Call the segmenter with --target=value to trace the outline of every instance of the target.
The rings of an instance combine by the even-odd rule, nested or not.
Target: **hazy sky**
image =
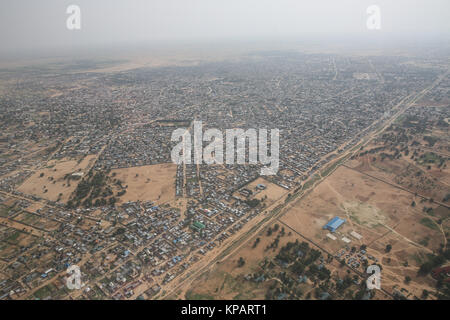
[[[401,35],[420,38],[424,36],[450,38],[450,0],[272,0],[69,0],[0,0],[0,51],[30,51],[48,48],[119,44],[124,42],[135,43],[154,43],[160,41],[175,42],[186,41],[290,37],[299,38],[306,36],[355,36],[372,37],[376,32],[378,37],[387,37],[393,35]],[[81,10],[81,30],[69,31],[66,27],[67,14],[65,9],[71,4],[77,4]],[[366,28],[367,6],[377,4],[381,10],[381,31],[370,31]]]

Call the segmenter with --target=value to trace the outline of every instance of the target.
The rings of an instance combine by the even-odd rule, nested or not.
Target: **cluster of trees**
[[[384,161],[384,159],[389,158],[387,159],[394,160],[396,157],[394,155],[388,154],[383,152],[383,153],[380,154],[381,160],[382,161]],[[398,154],[398,158],[399,156],[401,154]]]
[[[392,132],[391,132],[383,134],[382,138],[386,144],[386,142],[391,142],[391,143],[396,145],[400,143],[407,143],[409,139],[404,129],[396,128],[395,129],[396,133]]]
[[[444,251],[441,249],[437,255],[429,255],[427,261],[421,265],[419,269],[418,274],[424,276],[428,274],[434,269],[443,264],[448,260],[450,259],[450,249],[448,249]]]
[[[267,236],[271,236],[273,232],[274,232],[278,231],[279,227],[278,223],[277,225],[276,223],[273,228],[273,230],[270,226],[267,230]]]
[[[277,256],[276,255],[276,259],[282,262],[287,264],[291,263],[295,261],[300,257],[306,258],[306,256],[308,256],[310,249],[308,243],[304,242],[300,243],[297,239],[295,242],[289,242],[284,246],[281,248]],[[320,257],[320,253],[319,251],[318,254],[317,259],[319,255]],[[313,253],[314,257],[317,254]],[[311,249],[311,250],[316,251],[316,250]]]
[[[309,269],[306,273],[307,275],[311,277],[315,276],[320,280],[326,280],[330,278],[331,273],[329,269],[322,265],[322,266],[320,269],[316,264],[312,264],[309,268]]]
[[[260,203],[260,200],[256,199],[249,199],[251,200],[247,199],[249,200],[245,200],[245,202],[249,207],[254,208]]]
[[[437,121],[436,125],[437,123],[437,126],[439,126],[447,128],[450,125],[442,118],[441,118]]]
[[[78,207],[82,205],[86,207],[99,206],[111,205],[115,205],[116,199],[113,195],[111,187],[107,186],[107,175],[103,172],[96,172],[95,174],[90,170],[86,178],[80,181],[75,190],[74,194],[73,199],[69,200],[66,206],[70,208]],[[108,200],[107,197],[111,197]]]
[[[89,194],[93,188],[100,188],[105,185],[105,177],[104,173],[100,172],[95,173],[93,176],[91,170],[88,175],[88,179],[83,179],[78,185],[75,191],[75,197],[74,195],[75,200],[80,200],[84,198],[89,195]]]
[[[126,190],[122,190],[118,192],[117,195],[119,197],[125,194],[126,192]]]
[[[423,139],[425,141],[428,143],[428,146],[433,147],[435,143],[439,140],[437,137],[429,136],[424,136]]]
[[[275,283],[269,287],[266,293],[265,299],[268,300],[273,300],[279,297],[282,293],[282,291],[280,287],[278,287]]]
[[[420,117],[412,115],[408,115],[402,123],[403,127],[410,128],[415,133],[424,133],[427,128],[427,124],[428,118],[421,119]]]
[[[277,248],[279,243],[280,237],[280,235],[277,235],[277,236],[271,244],[267,246],[265,250],[269,250],[273,248],[275,251],[275,248]]]
[[[450,283],[446,282],[445,283],[441,280],[438,280],[437,287],[438,291],[437,294],[437,298],[441,300],[450,300]]]
[[[290,300],[299,299],[303,294],[301,288],[295,286],[295,281],[288,276],[285,272],[279,272],[278,277],[283,284],[279,284],[279,282],[274,282],[268,289],[266,293],[266,300],[282,299],[286,299]],[[304,298],[309,299],[310,297],[310,293]]]
[[[387,147],[381,146],[383,147],[378,147],[370,149],[360,153],[359,156],[363,156],[369,154],[369,153],[372,154],[377,153],[385,149]]]
[[[268,250],[277,248],[280,240],[280,237],[283,237],[285,234],[285,230],[283,226],[277,236],[271,244],[266,246],[265,250],[267,251]],[[267,236],[271,236],[273,232],[277,232],[279,229],[279,225],[277,224],[275,224],[273,228],[270,228],[270,226],[267,230]],[[255,244],[254,248],[256,246]]]
[[[347,274],[344,278],[343,280],[339,281],[336,282],[336,290],[341,294],[355,282],[358,278],[356,275],[353,278],[353,279]]]
[[[308,243],[304,242],[299,243],[297,239],[295,242],[289,242],[284,246],[280,250],[276,258],[276,259],[282,263],[290,265],[290,269],[295,275],[299,276],[305,274],[311,277],[316,277],[321,280],[329,279],[330,275],[330,271],[323,265],[320,267],[314,263],[321,255],[320,251],[310,248],[309,247]]]

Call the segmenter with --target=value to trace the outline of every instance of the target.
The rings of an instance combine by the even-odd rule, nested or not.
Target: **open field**
[[[279,220],[334,254],[347,246],[367,245],[367,253],[374,257],[373,262],[381,263],[385,280],[382,286],[389,292],[399,286],[407,289],[409,293],[419,296],[423,289],[430,289],[433,283],[431,278],[418,277],[417,272],[426,255],[437,251],[442,243],[446,243],[446,234],[450,226],[448,220],[444,220],[441,227],[438,223],[438,219],[423,212],[421,205],[411,206],[412,201],[420,202],[416,197],[410,193],[364,175],[346,167],[340,167],[310,194]],[[330,231],[321,229],[334,215],[347,220],[333,235],[338,239],[332,240],[325,235]],[[413,279],[407,286],[403,281],[406,275]],[[349,234],[354,231],[363,237],[358,239]],[[450,214],[449,210],[441,207],[445,212],[446,218]],[[392,250],[386,253],[386,248],[388,244],[392,246]],[[348,244],[341,239],[345,238],[351,241]],[[365,272],[360,266],[359,271]]]
[[[267,207],[286,194],[286,190],[279,186],[273,183],[268,181],[262,177],[260,177],[248,184],[243,187],[251,191],[253,194],[247,198],[238,193],[239,191],[234,192],[233,195],[243,200],[248,199],[257,199],[264,202]],[[256,187],[261,184],[266,188],[262,190]]]
[[[76,181],[71,183],[65,176],[75,173],[85,173],[84,171],[90,166],[95,159],[96,155],[90,155],[85,157],[82,161],[70,160],[63,161],[53,160],[49,161],[44,167],[34,172],[17,190],[26,194],[31,194],[48,200],[55,201],[66,202],[75,189],[77,185]]]
[[[111,171],[110,175],[121,181],[123,186],[128,186],[126,189],[126,193],[121,197],[119,202],[122,203],[130,201],[153,201],[160,204],[174,200],[175,196],[175,184],[176,164],[158,164],[156,165],[151,165],[127,168],[119,169],[115,169]]]

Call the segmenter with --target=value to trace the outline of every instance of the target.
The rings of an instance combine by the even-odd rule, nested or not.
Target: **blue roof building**
[[[323,228],[323,229],[327,229],[332,232],[335,232],[345,221],[345,219],[342,219],[336,216],[326,224]]]

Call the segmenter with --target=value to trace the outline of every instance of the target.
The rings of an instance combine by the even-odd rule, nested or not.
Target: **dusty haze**
[[[434,40],[443,41],[450,39],[450,2],[446,0],[317,0],[311,1],[289,0],[69,0],[41,0],[37,1],[17,0],[1,0],[0,5],[0,53],[19,54],[29,54],[62,50],[70,51],[85,48],[112,46],[124,47],[137,45],[180,44],[188,45],[197,42],[255,41],[259,39],[279,41],[283,39],[333,39],[351,43],[355,41],[377,41],[391,39],[409,39],[411,43]],[[66,8],[73,3],[81,7],[81,30],[71,31],[66,28]],[[381,31],[371,31],[366,28],[367,6],[377,4],[381,9]]]

